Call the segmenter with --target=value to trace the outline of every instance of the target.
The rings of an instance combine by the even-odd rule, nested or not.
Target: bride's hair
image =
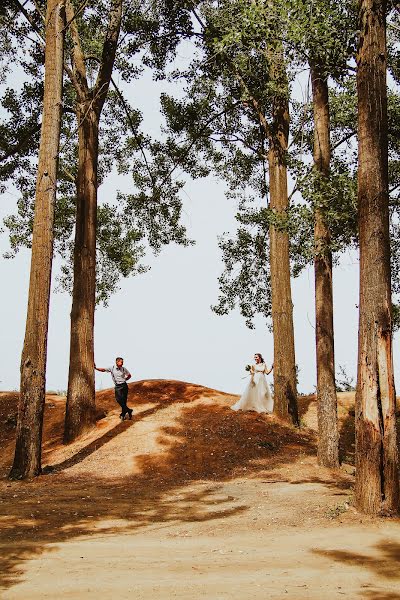
[[[258,356],[260,358],[260,362],[263,363],[264,363],[264,360],[261,354],[259,353],[255,353],[255,356]]]

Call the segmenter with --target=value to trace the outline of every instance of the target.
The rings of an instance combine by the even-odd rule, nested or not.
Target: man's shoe
[[[121,412],[120,416],[120,420],[123,421],[125,420],[125,414],[124,416]]]
[[[129,414],[129,420],[133,420],[132,419],[133,410],[131,409],[128,410]]]

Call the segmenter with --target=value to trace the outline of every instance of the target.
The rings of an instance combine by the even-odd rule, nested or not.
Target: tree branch
[[[46,14],[42,13],[39,5],[37,1],[38,0],[33,0],[33,2],[35,6],[36,10],[41,18],[44,24],[46,22],[45,15]]]
[[[155,186],[154,178],[152,173],[144,150],[141,144],[140,139],[133,124],[130,113],[129,108],[122,93],[115,82],[111,76],[111,82],[116,92],[127,117],[130,128],[132,133],[141,153],[153,187]]]
[[[113,69],[120,30],[122,17],[122,0],[113,0],[110,12],[108,25],[103,46],[102,57],[96,83],[94,87],[94,97],[96,97],[96,108],[100,111],[104,103],[112,76]]]
[[[68,64],[64,62],[64,69],[70,79],[70,80],[76,91],[79,89],[79,83],[77,78],[76,78],[73,70]]]
[[[30,24],[32,28],[39,36],[43,42],[44,44],[44,39],[43,34],[40,30],[36,25],[30,14],[25,8],[19,1],[20,0],[11,0],[13,3],[17,8],[23,15],[27,20]]]
[[[71,0],[67,0],[66,7],[66,13],[68,21],[70,24],[70,31],[72,39],[72,59],[74,75],[71,80],[76,90],[79,99],[83,100],[89,92],[85,62],[81,46],[79,33],[75,19],[75,13],[72,5]]]
[[[65,168],[66,167],[61,166],[61,172],[63,173],[67,180],[68,180],[74,184],[76,184],[76,179],[70,171]]]
[[[220,136],[218,138],[210,137],[211,140],[218,142],[229,143],[233,143],[237,142],[242,144],[246,148],[258,155],[260,159],[267,160],[268,156],[264,154],[261,150],[254,147],[248,143],[247,143],[245,139],[239,136],[235,135],[227,136],[221,133],[222,134],[216,134]]]
[[[356,132],[349,132],[345,137],[341,139],[332,147],[332,151],[338,148],[340,145],[349,140],[354,136],[356,135]]]
[[[191,142],[186,149],[183,155],[174,165],[170,170],[164,179],[161,185],[165,184],[176,168],[178,168],[186,158],[197,141],[201,139],[202,135],[208,128],[212,123],[214,121],[225,114],[226,114],[227,110],[225,109],[212,116],[204,125],[201,129],[198,135],[194,136]],[[238,102],[230,107],[232,109],[237,107],[237,106],[242,103]]]
[[[192,12],[197,21],[204,31],[206,27],[205,24],[194,8],[192,8]]]
[[[82,3],[75,12],[72,18],[66,24],[64,28],[64,30],[67,30],[73,21],[82,13],[86,6],[89,0],[84,0]]]
[[[254,109],[257,114],[260,124],[264,130],[265,134],[268,138],[271,136],[270,129],[269,125],[265,117],[258,102],[250,92],[244,80],[236,66],[232,63],[234,74],[239,84],[248,96],[248,100],[252,105]]]
[[[5,161],[9,158],[19,153],[30,139],[32,138],[32,136],[39,132],[42,124],[37,124],[31,129],[23,139],[16,144],[12,146],[10,146],[6,153],[2,156],[0,156],[0,163]]]

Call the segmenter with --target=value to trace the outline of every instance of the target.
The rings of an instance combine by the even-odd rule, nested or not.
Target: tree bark
[[[91,427],[95,422],[94,340],[94,322],[96,279],[96,241],[97,219],[97,177],[99,117],[89,104],[78,105],[77,118],[79,123],[78,162],[76,221],[74,255],[74,278],[71,317],[70,352],[69,373],[64,438],[65,443],[71,441]]]
[[[10,478],[29,478],[41,473],[41,446],[45,395],[47,343],[53,250],[53,229],[61,117],[65,14],[65,0],[47,0],[46,23],[44,100],[36,186],[29,292],[25,336],[21,360],[20,397],[14,462],[10,474]]]
[[[314,266],[315,280],[316,357],[317,375],[318,438],[318,464],[331,468],[337,468],[339,464],[339,441],[337,411],[337,399],[335,381],[333,310],[332,261],[332,254],[330,248],[330,232],[325,220],[323,210],[316,205],[314,230],[315,250]],[[321,178],[328,178],[330,169],[330,125],[328,87],[327,79],[319,65],[313,64],[311,68],[311,75],[313,95],[314,127],[314,167]]]
[[[386,2],[379,0],[361,0],[359,6],[359,25],[360,33],[357,62],[358,120],[359,151],[358,192],[360,262],[360,283],[357,391],[356,396],[356,468],[355,501],[357,509],[371,515],[383,511],[397,512],[399,503],[399,489],[395,410],[396,399],[393,374],[389,226],[386,55]]]
[[[71,315],[70,360],[64,435],[64,443],[70,442],[94,425],[95,421],[94,334],[94,323],[96,280],[97,187],[98,143],[100,116],[109,89],[120,30],[122,13],[122,0],[112,0],[109,15],[109,20],[102,50],[102,56],[95,85],[90,90],[87,79],[84,54],[81,46],[79,33],[71,1],[67,0],[67,16],[71,26],[73,71],[70,75],[77,94],[77,115],[79,132],[76,229],[75,233],[73,297]]]
[[[286,229],[272,224],[270,230],[270,264],[272,316],[274,343],[274,409],[277,415],[286,420],[298,425],[297,391],[292,299],[291,292],[289,247],[289,235]],[[275,96],[273,108],[273,120],[269,133],[270,147],[268,151],[270,207],[278,219],[285,219],[289,207],[288,194],[286,157],[288,145],[289,123],[289,112],[288,97],[284,92]],[[287,90],[287,84],[286,73],[281,72],[285,67],[280,63],[273,74],[275,82]]]

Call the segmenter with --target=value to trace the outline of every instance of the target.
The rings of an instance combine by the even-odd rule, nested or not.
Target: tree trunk
[[[289,236],[286,229],[271,224],[270,231],[270,263],[273,331],[274,341],[274,404],[276,414],[288,421],[298,424],[296,372],[293,319],[293,307],[291,293],[289,245]],[[289,116],[288,97],[284,94],[275,97],[273,110],[274,114],[270,132],[270,148],[268,152],[270,205],[277,218],[285,219],[289,205],[288,198],[286,156],[288,144],[289,122]],[[286,76],[282,75],[282,64],[275,80],[284,79],[283,84],[287,86]]]
[[[339,441],[337,411],[337,399],[335,381],[333,312],[332,263],[332,254],[330,248],[330,231],[325,221],[322,207],[315,206],[315,225],[314,229],[315,249],[314,269],[315,273],[315,302],[316,336],[317,394],[318,418],[318,461],[321,465],[332,468],[339,467]],[[330,130],[328,85],[326,77],[317,65],[311,65],[311,74],[313,94],[314,126],[314,166],[321,178],[328,178],[330,169]]]
[[[71,55],[73,66],[72,81],[77,94],[78,148],[77,203],[74,257],[74,273],[73,298],[71,316],[70,359],[64,438],[64,442],[69,443],[95,424],[94,336],[94,323],[96,280],[97,189],[98,143],[100,116],[110,85],[120,30],[123,0],[111,0],[108,24],[102,49],[102,55],[95,85],[91,90],[88,85],[85,58],[71,0],[67,0],[67,16],[71,24],[71,35],[73,43],[71,47]]]
[[[65,0],[48,0],[46,16],[45,74],[43,111],[36,188],[29,292],[25,336],[21,361],[20,397],[14,462],[10,474],[10,478],[25,478],[38,475],[41,471],[41,445],[45,396],[47,343],[53,248],[54,205],[56,196],[57,170],[61,117],[65,14]]]
[[[387,116],[385,2],[381,0],[361,0],[359,8],[359,23],[360,33],[357,64],[359,160],[358,181],[359,236],[360,254],[360,281],[358,363],[356,406],[356,475],[355,496],[356,508],[371,515],[383,511],[398,511],[399,495],[398,462],[396,435],[395,408],[396,402],[393,371],[389,234]]]
[[[64,439],[65,442],[70,442],[92,426],[95,422],[94,344],[94,325],[96,274],[97,189],[98,138],[99,120],[97,112],[92,109],[90,103],[78,105],[77,115],[79,130],[76,225],[74,255],[74,279],[71,317],[70,352],[69,374]]]

